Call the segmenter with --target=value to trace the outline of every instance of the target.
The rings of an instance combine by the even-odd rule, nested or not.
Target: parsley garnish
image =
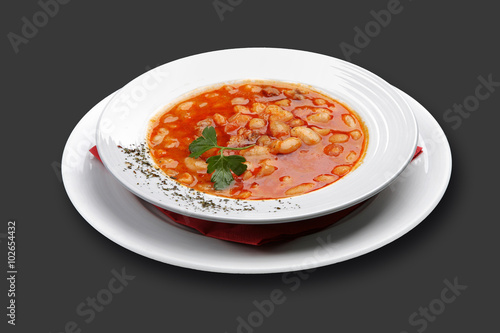
[[[234,178],[231,171],[239,176],[247,169],[247,165],[243,164],[246,160],[243,156],[237,155],[224,156],[223,154],[224,150],[242,150],[250,148],[255,145],[237,148],[229,147],[222,147],[217,144],[217,138],[215,128],[211,126],[204,128],[201,136],[195,140],[188,146],[191,153],[189,157],[198,158],[204,153],[212,148],[216,148],[220,149],[219,154],[210,157],[205,161],[208,163],[207,170],[208,174],[213,173],[211,179],[214,184],[214,190],[221,190],[229,186],[234,180]]]

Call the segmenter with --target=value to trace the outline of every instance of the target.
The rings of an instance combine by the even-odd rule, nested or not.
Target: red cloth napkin
[[[358,204],[338,212],[321,217],[300,221],[275,224],[252,225],[215,222],[189,217],[157,207],[163,213],[173,220],[178,223],[196,230],[206,236],[223,240],[252,245],[261,245],[273,242],[289,240],[319,231],[337,222],[360,207],[364,202]],[[93,155],[102,162],[98,154],[96,145],[89,150]],[[413,160],[422,153],[422,147],[418,146],[414,155]]]

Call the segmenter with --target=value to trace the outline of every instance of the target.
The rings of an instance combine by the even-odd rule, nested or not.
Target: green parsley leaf
[[[235,174],[239,176],[245,172],[247,168],[247,164],[243,164],[246,160],[243,156],[237,155],[229,155],[231,156],[226,156],[225,159],[227,162],[228,166]]]
[[[244,163],[246,161],[244,157],[239,155],[232,155],[226,156],[223,154],[224,150],[242,150],[250,148],[255,145],[237,148],[229,147],[222,147],[217,144],[217,140],[215,128],[210,126],[205,128],[202,133],[202,136],[192,142],[189,147],[191,153],[189,157],[198,158],[205,152],[213,148],[219,148],[220,150],[218,155],[211,156],[206,160],[207,164],[207,172],[212,174],[211,180],[214,184],[214,188],[217,190],[221,190],[230,186],[234,179],[232,172],[239,176],[248,168]]]
[[[217,190],[221,190],[231,185],[234,179],[231,172],[232,170],[236,175],[240,175],[247,169],[247,165],[242,163],[245,162],[245,158],[239,155],[232,155],[228,156],[220,155],[216,155],[208,158],[207,161],[208,164],[207,169],[207,173],[213,173],[211,180],[214,184],[214,188]]]
[[[215,128],[210,126],[211,127],[206,127],[203,131],[201,136],[195,140],[189,145],[189,149],[191,153],[189,157],[196,158],[200,157],[203,153],[213,148],[218,148]]]
[[[220,155],[216,155],[207,159],[208,166],[207,169],[208,174],[213,172],[211,180],[214,184],[215,190],[221,190],[227,187],[232,183],[234,179],[232,175],[227,161],[224,156]]]
[[[223,156],[219,155],[215,155],[210,157],[206,160],[207,164],[207,173],[212,173],[217,169],[223,169],[221,168],[226,167],[228,166],[224,163],[224,159]]]

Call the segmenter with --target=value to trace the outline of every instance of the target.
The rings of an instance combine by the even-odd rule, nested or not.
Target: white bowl
[[[411,160],[416,148],[418,132],[416,120],[408,104],[392,86],[374,74],[350,63],[331,57],[303,51],[269,48],[244,48],[210,52],[188,57],[165,64],[145,73],[124,86],[109,102],[99,120],[97,130],[97,147],[104,165],[127,189],[150,203],[174,212],[207,220],[231,223],[260,224],[287,222],[312,218],[341,210],[367,199],[384,189],[401,173]],[[229,200],[190,189],[157,172],[158,177],[149,178],[142,172],[132,172],[141,167],[141,162],[137,162],[120,148],[138,147],[144,144],[149,120],[163,108],[185,94],[204,87],[248,79],[281,81],[306,84],[345,104],[357,113],[365,123],[369,134],[368,146],[362,164],[353,171],[336,182],[321,189],[299,196],[275,200]]]

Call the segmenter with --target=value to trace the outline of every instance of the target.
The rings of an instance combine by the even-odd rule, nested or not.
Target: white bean
[[[257,175],[258,177],[262,177],[270,175],[275,172],[275,171],[277,168],[271,165],[267,165],[267,164],[263,166],[262,167],[258,172]]]
[[[190,171],[195,172],[202,173],[206,173],[207,167],[207,163],[204,161],[200,159],[195,159],[190,157],[186,157],[184,161],[186,166]]]
[[[254,146],[250,148],[245,150],[243,150],[241,151],[241,155],[248,156],[252,156],[265,155],[269,154],[270,151],[268,147],[262,146]]]
[[[357,139],[361,138],[362,134],[359,130],[355,130],[351,132],[350,133],[351,137],[355,140],[359,140]]]
[[[245,98],[241,97],[235,97],[237,98],[233,98],[231,102],[234,105],[245,105],[249,103],[249,100]]]
[[[307,192],[313,189],[316,185],[312,183],[304,183],[297,186],[293,187],[289,189],[285,192],[286,195],[291,196],[302,194]]]
[[[213,190],[213,187],[212,183],[198,183],[200,184],[196,184],[195,189],[202,192],[209,192]]]
[[[254,118],[250,120],[248,125],[250,129],[258,129],[266,126],[267,122],[263,119],[259,118]]]
[[[163,135],[164,136],[169,134],[169,130],[164,128],[160,128],[157,133],[160,135]]]
[[[333,183],[337,178],[338,180],[338,176],[331,175],[325,174],[320,175],[316,176],[313,180],[317,182],[329,183]]]
[[[257,140],[257,144],[260,146],[268,146],[272,141],[269,136],[265,135],[263,135]]]
[[[178,147],[180,143],[178,139],[174,138],[166,138],[168,139],[164,139],[164,147],[167,148],[176,148]]]
[[[315,127],[311,127],[314,131],[320,135],[325,136],[329,134],[331,130],[327,128],[321,128]]]
[[[326,155],[333,156],[339,156],[343,151],[343,146],[336,144],[330,144],[325,147],[324,150],[323,150]]]
[[[266,105],[262,103],[253,103],[251,108],[252,112],[259,114],[263,112],[266,108]]]
[[[352,151],[346,156],[346,160],[348,163],[352,163],[356,161],[357,157],[357,156],[356,152]]]
[[[280,178],[279,179],[282,184],[282,185],[291,184],[293,180],[290,176],[284,176]]]
[[[224,86],[225,90],[231,94],[233,94],[239,91],[238,90],[238,89],[234,87],[230,86],[225,86],[225,88]]]
[[[226,118],[222,115],[218,113],[217,113],[213,115],[214,122],[219,126],[224,126],[227,122]]]
[[[307,115],[307,120],[311,122],[325,123],[330,121],[332,118],[332,116],[327,112],[321,111],[323,112],[319,112],[311,114],[308,117]]]
[[[356,123],[354,119],[351,115],[343,115],[342,117],[345,124],[350,127],[355,127],[356,125]]]
[[[243,180],[247,180],[251,178],[252,176],[253,178],[253,175],[251,171],[247,170],[241,175],[243,176],[241,176]]]
[[[349,140],[349,136],[347,134],[341,133],[334,133],[333,135],[329,137],[329,142],[334,143],[341,143],[346,142]]]
[[[294,118],[293,113],[290,112],[285,110],[279,106],[277,105],[270,105],[266,108],[265,112],[271,115],[270,118],[272,120],[281,121],[285,122],[290,120]]]
[[[302,126],[306,123],[303,120],[299,118],[296,118],[294,119],[290,121],[289,120],[289,124],[291,127],[295,127]]]
[[[162,168],[167,168],[172,169],[177,167],[178,163],[179,162],[171,158],[164,158],[166,159],[162,159],[158,162],[160,162]]]
[[[179,105],[178,108],[179,110],[183,110],[184,111],[188,110],[193,106],[194,102],[190,101],[189,102],[185,102]]]
[[[299,139],[295,137],[291,137],[279,142],[277,149],[276,149],[278,153],[284,154],[288,154],[293,152],[297,150],[301,147],[302,143],[303,142]]]
[[[252,113],[249,109],[248,107],[241,105],[235,105],[234,107],[234,111],[237,113],[241,113],[248,114]]]
[[[289,99],[284,99],[282,100],[276,101],[275,104],[281,106],[290,106],[291,102]]]
[[[248,84],[244,86],[245,89],[255,93],[259,93],[262,89],[262,88],[258,86],[255,86]]]
[[[193,183],[195,179],[194,178],[191,174],[187,173],[184,173],[180,175],[175,179],[181,183],[186,184],[184,185],[189,185]]]
[[[320,135],[316,133],[316,132],[309,128],[304,126],[298,126],[300,127],[295,127],[291,130],[291,134],[292,136],[300,138],[302,141],[308,145],[312,145],[317,144],[321,141],[321,139]]]
[[[167,170],[163,170],[167,176],[172,177],[173,177],[177,176],[179,172],[175,171],[177,170],[169,169],[165,169]]]
[[[251,116],[242,114],[241,113],[237,113],[229,118],[228,121],[229,122],[234,123],[241,127],[244,127],[252,118]]]
[[[237,195],[238,200],[239,199],[245,199],[251,196],[252,194],[252,192],[247,190],[244,190],[240,192],[241,193]]]
[[[158,145],[163,142],[165,135],[159,134],[157,135],[155,135],[151,140],[151,144],[154,146]]]
[[[348,173],[351,169],[351,167],[349,166],[343,165],[335,167],[332,171],[332,173],[339,176],[343,176]]]
[[[169,116],[165,117],[163,121],[165,123],[169,123],[174,122],[179,119],[177,118],[179,117],[172,116]]]
[[[269,129],[272,135],[277,138],[291,134],[290,133],[290,127],[286,124],[284,122],[271,120],[269,125]]]

